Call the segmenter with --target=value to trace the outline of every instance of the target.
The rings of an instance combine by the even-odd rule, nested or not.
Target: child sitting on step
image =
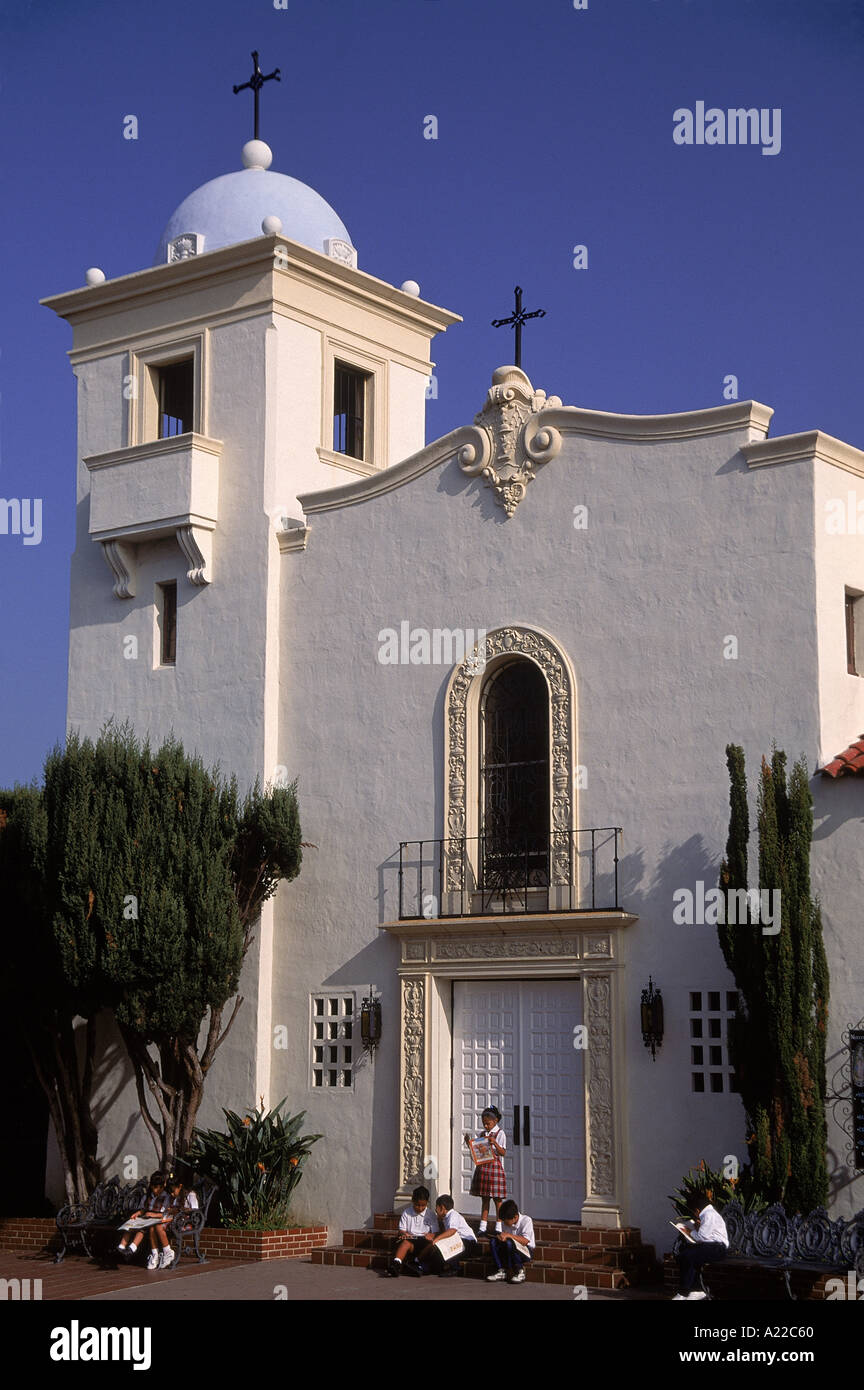
[[[491,1250],[496,1266],[496,1273],[487,1276],[488,1283],[506,1280],[511,1283],[525,1282],[525,1266],[531,1258],[535,1247],[533,1222],[529,1216],[520,1213],[516,1202],[511,1199],[502,1203],[499,1209],[502,1231],[491,1237]]]
[[[478,1247],[477,1237],[462,1215],[456,1211],[453,1197],[449,1194],[442,1194],[436,1199],[435,1212],[441,1227],[439,1233],[432,1236],[428,1246],[417,1261],[424,1273],[437,1267],[438,1277],[450,1277],[457,1274],[460,1261],[469,1257]],[[462,1249],[455,1254],[446,1257],[441,1247],[443,1242],[455,1234],[462,1239]]]
[[[435,1213],[428,1209],[430,1193],[426,1186],[419,1186],[413,1190],[411,1204],[405,1207],[400,1215],[396,1251],[385,1273],[390,1277],[398,1277],[401,1273],[419,1276],[422,1272],[417,1266],[417,1261],[422,1255],[431,1237],[438,1234],[439,1224]]]

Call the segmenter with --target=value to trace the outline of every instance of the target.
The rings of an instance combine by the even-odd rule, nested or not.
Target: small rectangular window
[[[701,1046],[693,1046],[691,1049],[691,1063],[696,1066],[700,1066],[704,1064],[703,1054],[705,1049]]]
[[[334,367],[334,405],[333,450],[361,460],[366,458],[367,424],[369,410],[368,391],[369,374],[337,361]]]
[[[701,1001],[702,997],[701,992],[690,992],[690,1010],[693,1012],[701,1011],[702,1005]]]
[[[701,1019],[690,1019],[690,1033],[692,1038],[702,1038],[703,1034],[703,1023]]]
[[[710,1079],[711,1091],[715,1093],[723,1093],[723,1077],[722,1073],[712,1073],[710,1075]]]
[[[177,581],[168,581],[157,584],[156,611],[159,648],[160,655],[159,664],[165,666],[176,665],[177,611]]]
[[[155,367],[158,402],[159,438],[169,438],[192,431],[193,427],[194,393],[194,360],[191,358]]]
[[[696,1072],[692,1074],[692,1091],[699,1093],[704,1092],[705,1088],[704,1079],[704,1074]]]
[[[846,648],[847,670],[848,674],[861,675],[862,671],[860,667],[859,649],[864,650],[864,643],[856,639],[856,635],[860,639],[860,632],[856,634],[856,630],[860,625],[864,616],[864,611],[861,606],[863,595],[846,589],[845,600]]]

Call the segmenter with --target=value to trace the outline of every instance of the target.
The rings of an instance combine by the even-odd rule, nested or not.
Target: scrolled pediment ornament
[[[543,411],[562,408],[561,399],[535,390],[524,372],[513,366],[496,368],[483,410],[475,417],[474,424],[462,433],[467,437],[457,453],[458,465],[467,476],[482,476],[494,491],[496,500],[510,518],[525,495],[528,483],[535,477],[536,468],[554,458],[561,449],[561,436],[558,430],[542,421]]]

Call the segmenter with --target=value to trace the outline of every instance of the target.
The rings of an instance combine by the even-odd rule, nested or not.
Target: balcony
[[[212,580],[212,538],[218,519],[219,466],[222,443],[192,432],[90,457],[84,460],[90,475],[90,510],[89,531],[92,539],[101,543],[107,562],[115,578],[114,593],[119,598],[135,597],[136,546],[147,541],[174,536],[186,559],[189,582],[200,586]]]
[[[497,834],[399,843],[399,920],[480,916],[620,911],[618,874],[621,827],[606,827],[554,832],[546,836],[503,837]]]

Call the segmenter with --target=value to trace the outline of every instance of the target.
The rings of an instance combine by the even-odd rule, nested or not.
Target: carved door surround
[[[393,1202],[397,1207],[410,1200],[412,1188],[422,1183],[438,1191],[449,1190],[451,1182],[451,1108],[450,1085],[452,1046],[451,982],[455,979],[533,979],[555,977],[579,978],[582,986],[583,1019],[587,1029],[585,1056],[585,1159],[586,1195],[580,1220],[587,1227],[625,1227],[622,1142],[623,1100],[622,930],[637,920],[629,913],[611,911],[574,916],[524,916],[389,923],[385,928],[400,939],[400,1116],[398,1188]]]

